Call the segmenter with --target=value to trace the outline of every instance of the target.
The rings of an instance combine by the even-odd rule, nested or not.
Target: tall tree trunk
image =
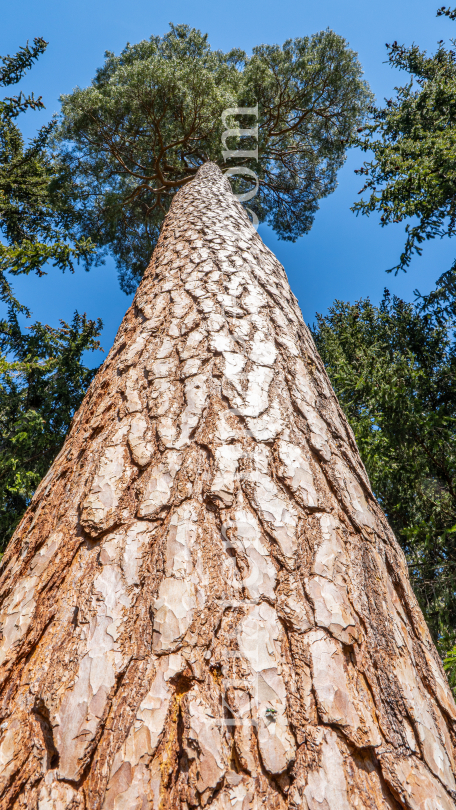
[[[1,808],[59,810],[185,810],[207,806],[214,810],[394,810],[451,810],[455,808],[455,706],[437,654],[410,587],[405,560],[372,493],[350,429],[337,402],[281,265],[262,243],[217,167],[207,163],[175,198],[151,262],[108,357],[89,390],[61,453],[41,484],[4,557],[1,582]]]

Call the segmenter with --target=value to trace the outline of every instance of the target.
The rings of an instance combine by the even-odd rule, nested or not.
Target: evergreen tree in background
[[[326,317],[319,316],[314,335],[334,388],[354,430],[362,457],[374,489],[407,556],[414,588],[439,650],[445,658],[451,683],[456,689],[456,529],[455,430],[456,418],[454,318],[456,314],[456,263],[438,278],[435,290],[425,296],[418,295],[414,306],[386,293],[379,308],[364,299],[353,305],[336,300]],[[454,235],[456,223],[456,53],[441,40],[434,56],[420,50],[417,45],[406,47],[395,42],[388,47],[390,64],[408,73],[410,79],[383,108],[371,107],[369,123],[360,129],[354,143],[373,156],[358,172],[366,181],[361,193],[368,191],[370,195],[354,204],[356,214],[380,213],[380,225],[406,222],[406,243],[393,272],[407,269],[414,254],[421,254],[425,240]],[[443,7],[436,14],[456,20],[456,11]]]
[[[27,147],[15,121],[22,112],[45,108],[41,97],[25,96],[20,92],[18,96],[6,97],[0,101],[0,228],[6,244],[0,244],[0,288],[2,301],[17,311],[25,311],[14,296],[5,274],[43,274],[45,265],[50,261],[62,270],[72,270],[75,262],[83,261],[87,265],[93,249],[89,239],[72,239],[79,216],[74,202],[76,189],[68,173],[55,163],[49,143],[56,126],[56,119],[41,128]],[[37,58],[45,51],[47,44],[42,38],[36,38],[32,47],[26,45],[14,56],[0,57],[0,87],[7,87],[18,83]]]
[[[444,658],[455,643],[456,627],[456,347],[452,322],[441,323],[437,305],[423,313],[419,307],[405,302],[385,291],[383,302],[376,308],[367,298],[352,305],[336,300],[326,317],[319,316],[314,336],[340,403],[350,422],[373,488],[406,555],[413,587],[439,650]],[[450,676],[456,687],[456,668],[451,668]]]
[[[455,42],[451,40],[452,48],[447,48],[441,39],[436,53],[430,56],[416,45],[408,47],[394,43],[388,47],[388,60],[392,66],[408,73],[410,78],[407,84],[396,89],[396,96],[387,100],[384,108],[370,107],[370,121],[358,130],[359,135],[353,142],[364,151],[373,153],[373,159],[366,161],[358,173],[366,179],[360,194],[368,190],[370,196],[357,201],[352,210],[359,214],[379,213],[381,225],[406,222],[406,241],[398,262],[392,271],[407,270],[414,253],[421,255],[424,241],[454,235],[456,231],[456,61]],[[424,303],[436,304],[441,317],[456,315],[456,263],[438,278],[436,289]],[[436,15],[456,19],[456,11],[442,7]]]
[[[21,112],[44,108],[41,98],[20,94],[0,100],[0,232],[4,241],[0,243],[0,299],[4,306],[4,315],[0,322],[0,550],[4,549],[33,492],[60,448],[75,410],[78,406],[94,373],[82,364],[83,351],[97,349],[102,321],[94,322],[76,313],[71,324],[62,323],[58,329],[37,322],[23,330],[20,316],[31,316],[29,310],[16,299],[8,276],[31,273],[44,274],[49,263],[62,270],[72,270],[75,262],[87,262],[92,248],[89,240],[72,238],[78,215],[73,199],[74,189],[68,175],[55,165],[49,145],[50,136],[55,128],[55,121],[41,128],[27,147],[15,120]],[[8,87],[17,83],[48,45],[42,38],[38,38],[14,55],[2,57],[0,67],[0,86]]]
[[[172,25],[165,37],[154,36],[137,44],[127,45],[119,56],[108,52],[90,87],[76,90],[62,99],[63,117],[59,134],[63,161],[77,179],[83,196],[84,215],[80,231],[114,254],[123,290],[133,292],[146,267],[174,193],[194,177],[201,163],[210,159],[223,169],[240,165],[259,177],[258,194],[248,204],[261,222],[269,223],[281,238],[293,240],[310,230],[320,199],[335,190],[337,171],[345,160],[347,143],[362,120],[371,96],[356,54],[348,48],[344,39],[329,30],[276,45],[255,46],[250,57],[238,48],[225,54],[211,49],[206,35],[185,25]],[[222,117],[225,110],[239,106],[253,108],[258,104],[258,120],[251,114]],[[251,174],[233,179],[234,191],[245,193],[254,186]],[[233,134],[238,126],[246,130],[258,126],[258,138]],[[238,148],[248,154],[225,160],[224,151]],[[233,133],[222,143],[222,134],[229,126]],[[257,158],[248,153],[258,147]]]

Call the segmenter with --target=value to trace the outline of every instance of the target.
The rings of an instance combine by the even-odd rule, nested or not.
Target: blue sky
[[[329,27],[346,38],[359,57],[367,79],[378,100],[391,96],[395,84],[404,83],[405,76],[391,69],[386,62],[385,42],[415,43],[432,52],[438,40],[456,36],[456,23],[434,16],[440,3],[421,0],[383,0],[382,4],[360,0],[242,0],[219,3],[209,0],[156,2],[149,0],[23,0],[3,4],[0,37],[0,54],[11,53],[37,35],[49,41],[48,49],[20,86],[43,96],[47,111],[26,114],[18,121],[29,136],[59,108],[59,95],[89,84],[107,49],[118,53],[125,44],[166,32],[169,22],[190,24],[208,33],[212,47],[227,50],[236,46],[250,52],[254,44],[277,43]],[[385,270],[396,263],[403,241],[403,226],[380,228],[377,217],[357,217],[349,211],[362,184],[353,171],[361,165],[362,156],[352,151],[339,175],[339,185],[334,194],[322,201],[311,232],[294,244],[279,241],[268,227],[260,227],[262,237],[286,268],[292,289],[298,298],[306,321],[312,323],[316,312],[325,312],[335,298],[352,301],[367,296],[378,303],[384,287],[410,301],[414,290],[428,291],[454,258],[453,248],[446,239],[426,245],[423,257],[414,259],[407,275],[386,275]],[[14,282],[18,297],[32,309],[34,318],[56,326],[60,317],[69,320],[75,309],[104,320],[102,344],[108,351],[130,299],[120,291],[113,262],[108,260],[105,266],[63,275],[52,267],[45,278],[19,278]],[[103,359],[94,357],[91,364]]]

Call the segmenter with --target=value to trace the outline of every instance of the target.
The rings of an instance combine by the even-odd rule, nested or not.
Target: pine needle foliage
[[[53,159],[49,143],[56,124],[55,120],[42,128],[27,146],[17,123],[18,116],[29,110],[38,110],[44,107],[41,97],[20,93],[14,96],[5,96],[0,102],[0,275],[0,297],[4,314],[0,321],[0,553],[4,549],[38,484],[61,447],[73,414],[95,372],[82,363],[84,351],[97,349],[101,324],[75,313],[71,324],[62,323],[58,329],[37,322],[23,329],[24,316],[31,317],[28,308],[18,301],[11,284],[11,276],[34,274],[41,276],[53,265],[63,271],[73,270],[75,262],[87,262],[93,247],[88,239],[76,237],[74,231],[79,215],[72,182],[68,174]],[[13,55],[0,58],[0,87],[16,85],[48,46],[42,38],[37,38]]]
[[[239,166],[251,171],[233,180],[234,190],[245,195],[254,187],[253,173],[259,178],[258,194],[247,204],[261,222],[268,222],[283,239],[294,240],[310,229],[320,199],[335,190],[337,171],[345,160],[346,147],[364,113],[371,96],[357,58],[344,39],[329,30],[276,45],[258,45],[250,56],[236,48],[227,53],[212,50],[206,35],[186,25],[171,25],[168,33],[125,47],[119,56],[109,52],[90,86],[62,97],[62,118],[59,132],[62,160],[83,189],[85,218],[80,232],[115,255],[123,290],[133,291],[147,264],[174,192],[192,179],[201,164],[209,159],[224,168]],[[222,118],[223,112],[233,107],[255,108],[258,104],[258,120],[252,113]],[[248,154],[229,158],[223,151],[240,149]],[[241,132],[258,126],[258,140]],[[227,127],[234,131],[222,143],[222,135]],[[258,156],[249,154],[258,147]]]
[[[380,224],[405,223],[405,243],[397,264],[387,271],[396,273],[407,270],[414,254],[421,255],[424,242],[456,234],[456,40],[450,40],[451,48],[440,39],[436,52],[430,55],[414,44],[409,47],[395,42],[387,46],[389,64],[409,75],[406,85],[395,88],[395,95],[387,100],[384,107],[370,107],[368,123],[359,128],[353,143],[372,156],[357,172],[365,181],[359,194],[369,193],[355,203],[352,209],[357,214],[380,213]],[[441,275],[432,294],[432,304],[439,307],[440,317],[456,316],[456,263]],[[456,20],[456,10],[441,6],[436,15]]]
[[[414,589],[437,647],[444,658],[456,642],[456,345],[453,321],[442,322],[431,306],[423,312],[422,303],[410,304],[386,292],[378,308],[365,298],[354,304],[336,301],[325,316],[318,316],[314,336],[338,398],[350,422],[374,491],[405,553]],[[449,671],[452,684],[456,688],[456,659]]]

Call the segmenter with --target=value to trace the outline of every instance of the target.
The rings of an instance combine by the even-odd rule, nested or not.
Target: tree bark
[[[39,488],[4,557],[1,580],[0,808],[7,810],[186,810],[208,806],[212,810],[398,810],[454,810],[456,796],[454,755],[456,708],[438,657],[409,583],[405,559],[372,492],[349,425],[342,413],[281,265],[262,243],[217,166],[207,163],[175,197],[148,269],[107,358],[88,391],[63,448]]]

